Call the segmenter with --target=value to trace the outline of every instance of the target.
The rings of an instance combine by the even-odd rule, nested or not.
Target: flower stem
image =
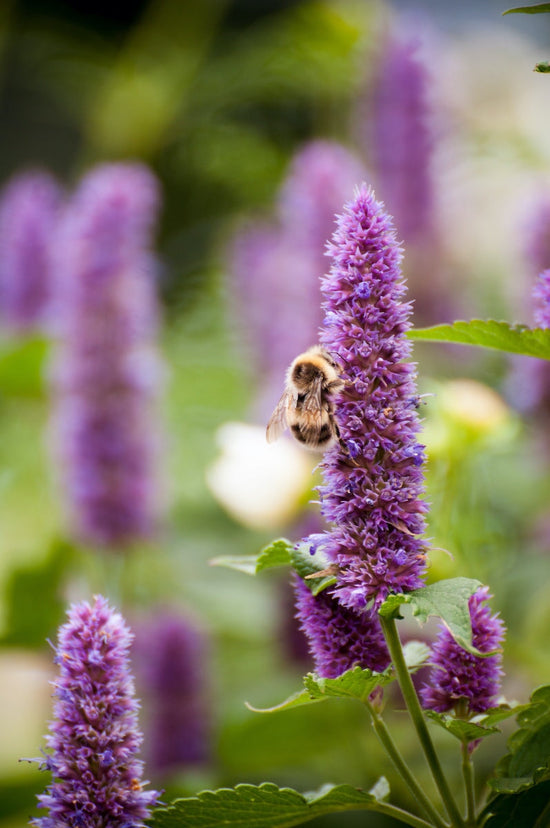
[[[462,769],[465,786],[467,805],[467,826],[475,826],[476,822],[475,794],[474,777],[474,770],[470,752],[467,743],[462,743]]]
[[[432,823],[427,822],[423,819],[412,814],[400,808],[387,803],[379,802],[372,806],[371,810],[384,814],[414,828],[433,828]]]
[[[385,722],[370,702],[366,699],[366,705],[372,720],[373,727],[378,738],[391,759],[396,769],[403,779],[420,806],[436,828],[446,828],[446,823],[437,811],[416,780],[394,742]]]
[[[405,662],[402,648],[394,618],[380,616],[380,621],[405,702],[414,725],[433,777],[439,791],[442,800],[454,828],[464,828],[465,824],[460,814],[442,769],[424,718],[421,706]]]

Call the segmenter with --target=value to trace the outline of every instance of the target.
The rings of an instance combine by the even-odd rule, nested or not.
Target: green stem
[[[424,812],[431,820],[433,825],[437,828],[447,828],[446,823],[437,811],[416,780],[394,742],[385,722],[371,703],[367,700],[366,705],[372,720],[373,727],[378,738],[391,759],[396,769],[407,785],[409,789]]]
[[[468,826],[475,826],[476,822],[475,791],[474,776],[474,768],[470,753],[468,749],[468,743],[462,743],[462,769],[465,786],[467,806],[467,822]]]
[[[465,828],[465,823],[461,816],[444,775],[425,721],[420,703],[405,661],[399,636],[394,618],[380,616],[381,624],[406,705],[414,725],[433,777],[453,826],[457,828]]]
[[[370,809],[386,815],[400,821],[405,824],[412,826],[412,828],[433,828],[432,824],[398,807],[385,803],[381,803],[379,802]]]

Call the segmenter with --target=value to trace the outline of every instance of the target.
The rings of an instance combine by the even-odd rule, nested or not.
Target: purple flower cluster
[[[106,828],[141,828],[158,798],[158,792],[143,790],[142,776],[143,766],[137,756],[142,740],[137,721],[138,703],[133,696],[134,689],[129,667],[129,651],[132,635],[119,614],[112,610],[104,598],[97,595],[92,606],[87,603],[72,605],[67,622],[60,628],[55,660],[59,667],[59,676],[54,683],[55,693],[54,719],[46,743],[51,752],[43,763],[53,776],[53,782],[39,798],[39,807],[48,809],[49,815],[32,821],[39,828]]]
[[[2,195],[0,206],[0,315],[8,328],[19,333],[39,330],[47,325],[53,286],[52,246],[61,205],[61,191],[54,179],[46,172],[34,171],[17,176],[9,183]]]
[[[316,342],[318,328],[321,322],[319,278],[324,270],[323,246],[334,229],[334,214],[351,195],[355,185],[363,175],[362,165],[348,150],[335,142],[319,140],[306,144],[294,158],[280,192],[275,221],[251,224],[236,236],[231,255],[232,284],[235,295],[235,311],[246,338],[259,380],[260,389],[257,413],[263,419],[271,412],[280,392],[281,376],[288,365],[296,356]]]
[[[325,318],[320,340],[341,365],[345,385],[336,402],[336,417],[346,452],[339,447],[327,453],[323,464],[325,483],[321,488],[322,514],[333,526],[324,543],[324,551],[337,566],[338,583],[333,592],[342,605],[358,611],[371,602],[378,606],[388,594],[406,592],[421,586],[425,567],[424,543],[421,539],[427,505],[422,499],[424,447],[416,442],[419,425],[414,365],[409,362],[411,347],[405,335],[410,326],[410,304],[404,301],[405,290],[400,271],[401,253],[389,215],[375,198],[371,189],[363,185],[344,209],[328,251],[334,261],[329,274],[322,278]]]
[[[137,628],[133,654],[138,691],[143,702],[146,755],[149,772],[155,776],[174,771],[183,766],[195,765],[208,761],[211,753],[210,715],[206,676],[207,649],[204,636],[192,620],[172,610],[162,610],[142,620]]]
[[[98,166],[83,179],[65,214],[57,237],[58,307],[60,341],[52,379],[56,391],[54,428],[57,454],[71,510],[75,535],[88,544],[119,547],[152,534],[158,515],[158,482],[155,477],[158,442],[154,410],[159,388],[160,366],[154,346],[157,312],[154,279],[154,262],[150,252],[151,232],[159,204],[158,184],[150,172],[142,165],[121,163]]]
[[[457,644],[448,630],[442,625],[439,635],[432,649],[430,682],[421,689],[421,695],[424,706],[437,712],[446,712],[466,702],[470,714],[482,712],[496,705],[502,673],[501,665],[502,657],[500,653],[483,658],[469,653]],[[486,603],[491,597],[487,587],[482,587],[468,599],[472,626],[472,644],[482,653],[495,652],[501,648],[505,630],[502,620],[496,615],[491,614],[490,608]]]
[[[391,662],[382,631],[374,610],[369,608],[359,613],[343,606],[326,590],[314,596],[304,581],[297,577],[295,584],[297,617],[309,643],[310,651],[313,656],[316,672],[323,678],[335,678],[345,671],[356,665],[378,672],[385,670]]]

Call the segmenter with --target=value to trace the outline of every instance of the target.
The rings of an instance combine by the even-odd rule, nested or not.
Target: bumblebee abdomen
[[[324,422],[319,428],[307,426],[303,423],[295,423],[291,425],[291,430],[294,437],[297,441],[305,445],[322,448],[334,438],[334,431],[328,422]]]

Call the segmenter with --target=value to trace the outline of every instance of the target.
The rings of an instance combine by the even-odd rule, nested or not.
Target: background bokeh
[[[292,619],[292,598],[285,573],[254,578],[208,564],[219,555],[251,555],[278,534],[297,538],[315,515],[311,461],[293,457],[287,475],[301,475],[300,491],[282,509],[280,493],[292,487],[284,474],[272,473],[253,432],[224,432],[236,456],[223,474],[245,501],[258,491],[259,457],[263,464],[261,522],[235,511],[211,478],[220,477],[221,425],[236,421],[262,426],[256,403],[261,376],[236,303],[231,254],[233,238],[247,220],[275,221],[277,197],[295,153],[314,138],[339,141],[372,169],[371,151],[357,121],[370,119],[364,99],[381,57],[376,50],[385,30],[422,32],[421,56],[429,74],[433,137],[432,171],[437,221],[437,269],[429,251],[414,284],[448,319],[477,317],[532,322],[531,291],[537,275],[527,254],[538,199],[550,186],[550,79],[531,71],[536,61],[549,58],[550,25],[547,17],[500,16],[506,3],[368,2],[350,0],[154,0],[123,5],[97,1],[4,0],[0,5],[0,182],[30,167],[45,167],[70,189],[94,163],[137,158],[150,166],[161,182],[164,203],[157,236],[163,321],[159,343],[167,371],[158,428],[162,435],[167,511],[160,537],[125,556],[79,548],[69,536],[48,444],[51,403],[48,378],[52,347],[47,337],[0,337],[0,827],[24,825],[47,778],[18,759],[38,756],[50,711],[51,648],[68,601],[104,592],[136,626],[152,607],[170,605],[192,614],[205,636],[204,667],[208,688],[209,746],[205,757],[154,781],[171,792],[193,793],[201,788],[269,780],[307,791],[329,781],[368,786],[390,769],[359,706],[339,702],[263,717],[243,705],[271,706],[295,691],[310,665]],[[532,687],[550,679],[548,590],[550,586],[549,449],[543,412],[525,411],[524,365],[497,353],[426,345],[415,345],[428,455],[429,536],[433,546],[430,578],[463,575],[487,582],[508,628],[504,694],[525,701]],[[504,747],[504,735],[481,747],[477,763],[483,777]],[[449,736],[434,734],[452,774],[458,766],[457,749]],[[394,723],[403,752],[415,761],[414,740],[397,713]],[[316,820],[315,825],[355,825],[351,816]],[[418,629],[406,622],[408,636],[431,634]],[[396,788],[396,799],[407,804],[407,793]],[[273,407],[282,389],[272,389]]]

